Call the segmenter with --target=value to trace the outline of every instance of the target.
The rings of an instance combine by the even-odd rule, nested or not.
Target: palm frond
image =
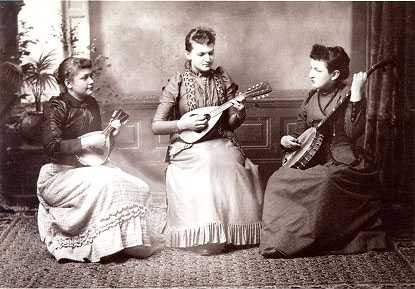
[[[54,78],[53,74],[49,73],[40,73],[37,79],[37,85],[42,89],[40,90],[44,91],[48,85],[49,88],[51,88],[54,86],[55,82],[54,83],[55,78]]]
[[[54,61],[55,61],[54,56],[53,58],[54,54],[53,51],[51,51],[44,55],[43,56],[43,52],[36,63],[37,69],[40,72],[44,72],[44,71],[52,69]]]
[[[54,59],[53,56],[54,55],[53,51],[44,54],[42,53],[37,61],[33,63],[33,65],[26,70],[25,81],[27,81],[31,86],[35,86],[43,92],[46,86],[53,87],[55,84],[55,78],[53,74],[48,72],[53,68]]]
[[[13,63],[6,61],[7,62],[3,62],[0,66],[0,82],[1,84],[11,88],[16,88],[16,89],[22,85],[24,76],[21,67]]]
[[[47,87],[52,88],[56,86],[57,82],[57,81],[54,74],[52,73],[47,73],[47,80],[46,78],[45,83],[49,86]]]

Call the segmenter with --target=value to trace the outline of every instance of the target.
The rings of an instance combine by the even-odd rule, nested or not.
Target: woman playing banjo
[[[283,166],[275,172],[268,181],[264,198],[263,221],[260,248],[261,254],[269,258],[328,253],[355,253],[385,248],[385,236],[380,227],[381,223],[379,216],[381,205],[377,171],[374,165],[369,165],[364,159],[363,153],[357,150],[355,144],[359,137],[364,133],[365,111],[365,101],[362,95],[367,72],[354,73],[351,88],[345,81],[349,75],[349,58],[342,47],[331,47],[315,44],[310,53],[310,68],[309,76],[313,88],[303,103],[299,114],[295,134],[281,137],[281,145],[288,153],[301,149],[303,145],[300,137],[307,129],[318,126],[331,112],[335,111],[319,129],[322,139],[321,146],[305,167]],[[345,105],[339,106],[343,101]]]
[[[147,257],[153,253],[154,247],[150,239],[151,228],[148,204],[150,195],[150,188],[145,182],[114,167],[103,165],[90,167],[81,165],[75,155],[90,147],[102,148],[106,141],[104,134],[91,132],[101,130],[101,119],[98,104],[93,95],[92,62],[88,59],[71,57],[64,60],[58,68],[58,82],[61,87],[61,95],[51,98],[45,110],[42,131],[43,144],[50,161],[41,168],[37,184],[37,193],[39,201],[38,226],[41,239],[46,245],[50,253],[58,260],[62,259],[97,262],[102,258],[121,251],[135,257]],[[121,123],[113,122],[114,127],[118,129]]]

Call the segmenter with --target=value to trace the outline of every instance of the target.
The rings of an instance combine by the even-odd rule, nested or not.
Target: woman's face
[[[326,89],[331,87],[334,83],[337,78],[337,69],[335,72],[329,73],[327,67],[327,65],[325,61],[316,60],[311,58],[310,61],[310,69],[309,76],[311,83],[314,88],[321,89]]]
[[[93,87],[94,81],[92,77],[92,69],[90,68],[82,68],[77,71],[73,78],[67,85],[68,92],[76,98],[80,99],[81,100],[85,99],[85,97],[92,95],[93,91]]]
[[[192,69],[196,72],[205,72],[209,71],[212,67],[214,60],[214,45],[212,44],[209,45],[196,43],[197,42],[192,42],[192,48],[191,52],[186,52],[186,57],[191,63]]]

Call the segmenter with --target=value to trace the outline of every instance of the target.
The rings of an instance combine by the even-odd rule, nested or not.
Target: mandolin
[[[79,138],[95,134],[105,134],[105,144],[103,149],[98,148],[94,147],[90,147],[85,149],[80,153],[76,155],[77,161],[84,166],[98,166],[104,164],[108,159],[110,155],[113,148],[113,142],[112,140],[115,129],[111,124],[118,119],[123,126],[126,123],[129,117],[130,116],[120,109],[114,111],[108,124],[103,131],[94,131],[83,135],[79,137]]]
[[[179,133],[179,137],[186,143],[194,143],[199,141],[203,139],[209,132],[213,130],[216,125],[219,121],[224,111],[228,109],[233,106],[230,100],[219,106],[212,106],[202,107],[188,112],[184,114],[181,118],[182,119],[188,118],[195,115],[205,115],[208,121],[206,128],[201,131],[193,131],[189,130],[183,131]],[[242,101],[247,98],[252,97],[254,100],[266,97],[272,90],[271,86],[267,82],[262,82],[254,85],[243,92],[241,92],[233,99],[238,99],[238,101]]]
[[[316,127],[311,127],[304,131],[297,139],[302,146],[297,150],[286,153],[283,159],[282,166],[295,168],[302,169],[306,169],[313,158],[319,150],[322,144],[323,144],[324,136],[320,131],[321,127],[338,111],[339,111],[341,107],[349,102],[351,92],[349,91],[344,98],[340,100],[330,113],[318,123]],[[396,60],[393,58],[388,58],[377,63],[371,67],[366,71],[368,78],[376,69],[384,68],[389,65],[396,65]]]

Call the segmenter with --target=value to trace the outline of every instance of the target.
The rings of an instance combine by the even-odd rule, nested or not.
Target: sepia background
[[[363,284],[361,288],[383,288],[371,286],[377,283],[394,288],[415,288],[414,240],[415,152],[415,83],[415,2],[307,1],[54,1],[25,0],[21,1],[0,1],[0,68],[7,62],[18,70],[29,64],[38,64],[42,57],[50,61],[44,73],[50,76],[51,84],[35,96],[33,85],[4,78],[6,71],[0,69],[0,213],[33,212],[29,218],[14,217],[0,218],[0,282],[10,287],[58,287],[79,286],[96,287],[167,286],[173,276],[176,286],[218,285],[266,285],[279,284],[280,288],[306,285],[322,288],[348,288],[357,284]],[[199,25],[212,27],[217,35],[215,50],[216,64],[222,66],[243,90],[259,82],[268,82],[274,89],[265,99],[247,101],[247,118],[236,134],[247,156],[259,167],[262,184],[266,185],[269,176],[281,166],[280,137],[293,130],[299,107],[311,86],[308,79],[310,49],[314,43],[344,47],[351,59],[351,72],[363,71],[384,59],[393,59],[393,66],[372,75],[366,88],[366,131],[359,143],[376,158],[381,176],[385,223],[394,239],[395,250],[380,254],[269,261],[264,259],[253,250],[207,259],[172,251],[148,259],[102,265],[66,264],[56,266],[37,237],[35,215],[37,206],[36,183],[39,170],[46,160],[40,140],[40,125],[44,103],[59,91],[53,80],[54,71],[63,59],[71,55],[89,57],[94,61],[97,71],[95,98],[100,102],[104,126],[115,108],[121,108],[131,116],[117,138],[117,146],[111,155],[111,162],[148,182],[153,196],[163,213],[167,207],[165,196],[165,156],[170,137],[152,135],[151,123],[162,88],[184,65],[184,39],[189,29]],[[174,260],[181,260],[183,266],[178,268]],[[48,272],[53,266],[54,274]]]

